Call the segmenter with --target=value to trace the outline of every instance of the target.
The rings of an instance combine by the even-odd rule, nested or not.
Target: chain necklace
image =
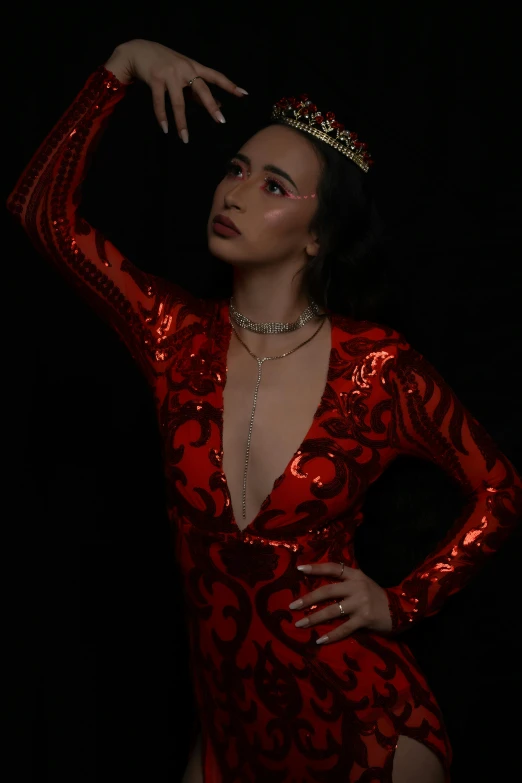
[[[244,522],[246,519],[246,491],[248,467],[250,452],[251,439],[261,377],[262,365],[265,361],[283,358],[289,355],[305,345],[315,337],[322,327],[326,319],[323,317],[321,323],[312,336],[294,348],[280,355],[260,358],[251,351],[241,338],[232,324],[232,329],[238,340],[258,363],[258,375],[255,389],[248,433],[242,493],[242,515]],[[230,312],[231,318],[238,326],[260,333],[280,333],[293,331],[301,327],[319,313],[319,308],[313,301],[294,323],[279,323],[275,322],[261,323],[255,323],[238,312],[230,301]]]
[[[289,323],[274,322],[258,323],[252,321],[248,318],[237,311],[233,303],[233,297],[230,300],[230,312],[235,322],[241,327],[254,332],[267,334],[291,332],[300,328],[319,313],[319,306],[312,300],[307,308],[301,314],[296,321]]]

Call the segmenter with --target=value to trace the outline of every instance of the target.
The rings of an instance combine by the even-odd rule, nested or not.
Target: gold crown
[[[333,112],[321,113],[308,97],[308,95],[301,95],[299,99],[293,97],[280,99],[273,107],[271,119],[279,120],[292,127],[299,129],[320,139],[336,149],[358,165],[364,172],[368,172],[370,167],[374,162],[367,150],[367,144],[359,141],[356,133],[345,130],[344,125],[336,120]]]

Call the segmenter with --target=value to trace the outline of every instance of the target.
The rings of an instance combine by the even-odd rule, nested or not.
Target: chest
[[[331,325],[327,320],[319,334],[324,333],[314,345],[313,340],[288,356],[262,362],[261,367],[232,334],[227,356],[227,376],[223,396],[223,470],[226,476],[235,522],[242,530],[257,516],[264,501],[271,493],[274,483],[285,471],[295,453],[309,434],[324,394],[328,376],[331,346]]]

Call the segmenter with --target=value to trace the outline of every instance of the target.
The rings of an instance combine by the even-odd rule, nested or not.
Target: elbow
[[[23,204],[25,199],[24,194],[17,190],[12,192],[9,196],[6,202],[6,208],[17,221],[21,223],[23,222]]]

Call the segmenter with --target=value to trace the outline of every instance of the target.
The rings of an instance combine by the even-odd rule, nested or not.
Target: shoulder
[[[373,377],[373,389],[380,388],[383,393],[393,396],[395,388],[394,378],[401,384],[416,383],[418,388],[442,383],[440,376],[420,351],[413,346],[403,332],[387,324],[366,320],[355,320],[349,317],[335,315],[334,322],[337,327],[336,351],[339,370],[343,367],[343,377],[349,372],[353,378],[364,378],[366,385]]]
[[[349,317],[333,314],[333,321],[337,329],[337,338],[338,346],[346,356],[346,358],[361,358],[372,355],[380,354],[384,358],[394,358],[414,351],[406,336],[400,331],[389,325],[368,320],[356,320]]]
[[[219,302],[215,299],[209,299],[197,296],[187,289],[167,278],[154,277],[154,284],[160,300],[164,302],[163,311],[165,316],[169,315],[174,315],[179,320],[183,320],[187,319],[205,322],[213,319],[219,310]]]

